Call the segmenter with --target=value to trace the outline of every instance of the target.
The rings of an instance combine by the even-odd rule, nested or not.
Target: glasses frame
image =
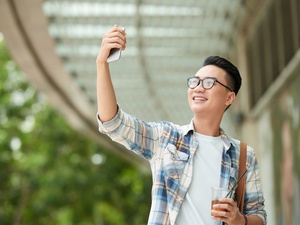
[[[215,84],[216,81],[218,83],[227,89],[231,92],[233,92],[232,89],[220,82],[215,78],[213,77],[207,77],[203,79],[198,78],[200,77],[194,76],[187,79],[187,86],[192,89],[194,89],[199,86],[200,82],[201,84],[201,86],[206,90],[210,90]],[[203,82],[203,81],[208,80],[206,79],[213,80],[213,82],[212,86],[208,88],[204,87]],[[190,87],[189,82],[192,79],[198,79],[198,82],[196,86],[194,87]]]

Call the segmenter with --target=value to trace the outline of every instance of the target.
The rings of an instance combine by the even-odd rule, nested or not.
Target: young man
[[[125,51],[126,41],[126,33],[116,25],[103,36],[102,45],[96,61],[97,67],[97,87],[99,131],[108,135],[113,140],[122,144],[131,150],[149,161],[153,177],[152,202],[148,225],[206,225],[226,223],[230,225],[259,225],[266,224],[266,213],[264,209],[264,200],[255,153],[251,147],[247,146],[247,160],[246,189],[244,207],[244,215],[239,211],[234,200],[230,198],[223,198],[211,211],[211,187],[216,186],[230,189],[237,180],[240,149],[240,142],[227,136],[220,128],[220,124],[225,111],[233,102],[241,84],[241,77],[236,67],[226,60],[217,56],[207,58],[203,66],[194,77],[188,79],[188,102],[194,116],[190,124],[181,126],[168,122],[160,122],[150,123],[144,122],[122,111],[118,106],[113,86],[111,80],[107,58],[111,48],[119,48]]]

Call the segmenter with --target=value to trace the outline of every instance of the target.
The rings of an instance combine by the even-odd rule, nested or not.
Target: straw
[[[244,175],[246,174],[247,170],[248,169],[246,169],[238,180],[235,184],[230,190],[225,197],[226,199],[229,195],[230,193],[231,195],[230,196],[231,198],[232,193],[235,188]]]

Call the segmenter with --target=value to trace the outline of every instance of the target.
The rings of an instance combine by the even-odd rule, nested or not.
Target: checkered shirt
[[[193,120],[189,125],[181,126],[168,122],[145,122],[118,109],[116,116],[110,121],[102,123],[97,115],[100,132],[108,135],[114,141],[123,145],[128,149],[139,155],[150,162],[153,182],[152,193],[152,201],[150,213],[148,221],[148,225],[176,225],[176,219],[191,182],[193,174],[193,157],[198,146],[198,143],[194,135]],[[264,209],[264,200],[258,168],[257,158],[252,148],[248,145],[247,150],[247,161],[246,188],[244,209],[244,213],[248,215],[254,214],[260,217],[265,225],[267,222],[266,213]],[[223,143],[223,152],[221,166],[220,186],[229,189],[234,185],[238,177],[238,170],[240,151],[240,141],[231,138],[221,131]]]

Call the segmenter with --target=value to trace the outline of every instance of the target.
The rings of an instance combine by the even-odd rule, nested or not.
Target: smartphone
[[[121,55],[121,52],[122,50],[118,48],[112,48],[108,57],[107,60],[108,63],[115,61],[118,61],[116,60],[120,59]],[[125,32],[125,28],[121,28],[124,30]]]

